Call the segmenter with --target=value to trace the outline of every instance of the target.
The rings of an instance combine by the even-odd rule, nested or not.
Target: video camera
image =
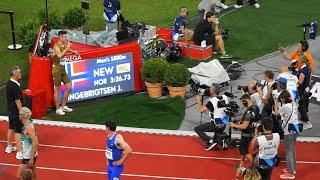
[[[239,113],[240,107],[235,101],[230,101],[227,105],[226,102],[223,100],[217,102],[219,103],[217,104],[218,108],[227,108],[223,111],[228,115],[231,116],[235,116],[236,113],[237,115],[238,111]]]

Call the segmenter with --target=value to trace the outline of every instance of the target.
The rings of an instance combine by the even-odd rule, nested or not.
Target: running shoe
[[[254,5],[256,9],[257,7],[257,9],[261,7],[260,6],[259,3],[255,3]]]
[[[24,158],[23,157],[22,152],[17,152],[16,155],[16,159],[20,160]]]
[[[284,173],[288,173],[288,169],[286,168],[285,168],[281,171]],[[296,174],[296,172],[295,170],[293,174]]]
[[[69,106],[64,106],[63,108],[62,106],[62,111],[67,112],[72,112],[74,110],[68,107]]]
[[[206,149],[204,150],[208,151],[212,149],[216,146],[217,143],[209,143],[206,147]]]
[[[9,153],[8,154],[13,152],[17,150],[17,148],[13,146],[7,146],[5,150],[5,153]]]
[[[56,114],[64,116],[62,115],[65,115],[65,112],[63,112],[62,108],[58,108],[60,109],[56,110]]]
[[[226,53],[222,55],[219,57],[222,59],[228,59],[233,57],[233,56]]]
[[[303,122],[303,131],[307,130],[312,128],[312,125],[310,121],[306,122]]]
[[[242,5],[238,5],[236,4],[235,3],[234,8],[238,9],[242,7]]]
[[[280,179],[295,179],[295,175],[293,174],[288,173],[284,173],[280,175]]]
[[[230,7],[226,5],[222,3],[221,2],[221,7],[226,10],[227,9]]]

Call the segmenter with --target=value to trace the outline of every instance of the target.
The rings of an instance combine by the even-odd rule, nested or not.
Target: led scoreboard
[[[134,79],[133,56],[131,51],[126,53],[118,54],[113,55],[80,60],[75,59],[71,60],[67,58],[63,60],[67,61],[65,65],[66,71],[69,78],[72,86],[72,90],[68,99],[69,102],[73,102],[100,97],[134,91]]]

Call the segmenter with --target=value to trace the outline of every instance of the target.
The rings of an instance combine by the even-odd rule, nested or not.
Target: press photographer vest
[[[277,149],[278,151],[280,141],[280,137],[278,133],[273,133],[273,139],[269,141],[267,140],[265,135],[259,136],[258,135],[257,139],[259,146],[259,151],[257,156],[258,160],[258,166],[265,169],[274,167],[274,166],[276,162]]]
[[[223,125],[226,126],[229,121],[229,119],[224,110],[226,110],[226,108],[225,107],[221,108],[218,107],[218,102],[221,101],[225,101],[226,104],[230,103],[229,102],[227,96],[223,95],[219,96],[216,96],[212,98],[209,100],[212,104],[214,109],[213,108],[213,112],[209,111],[209,116],[210,114],[211,121],[215,123],[215,125],[219,126]]]

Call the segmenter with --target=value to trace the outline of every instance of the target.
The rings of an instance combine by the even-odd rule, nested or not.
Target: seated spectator
[[[214,10],[215,13],[219,13],[221,10],[222,9],[228,9],[228,6],[220,2],[222,1],[219,0],[203,0],[199,3],[198,8],[198,10],[200,15],[200,19],[206,19],[206,13],[211,12]]]
[[[306,56],[309,63],[312,74],[314,71],[314,67],[315,67],[313,58],[310,52],[309,50],[308,52],[309,45],[307,41],[300,41],[298,45],[297,46],[296,50],[290,53],[286,52],[282,46],[279,47],[280,52],[283,53],[283,57],[287,60],[293,61],[291,62],[296,64],[294,66],[298,72],[301,67],[302,65],[298,62],[297,61],[298,57],[300,54],[304,54]]]
[[[260,8],[260,4],[256,1],[258,0],[249,0],[249,2],[251,6],[254,5],[256,9],[257,8]],[[234,6],[236,9],[241,8],[243,5],[243,0],[237,0],[236,4]]]
[[[195,29],[193,37],[194,44],[199,45],[201,45],[201,42],[205,40],[206,41],[206,45],[213,45],[213,47],[216,46],[216,47],[222,54],[221,58],[231,58],[232,56],[227,54],[224,46],[224,42],[221,35],[220,30],[218,26],[218,22],[217,19],[213,13],[209,12],[207,13],[206,14],[206,19],[200,22],[195,28]],[[214,30],[212,25],[216,26],[215,27],[215,30]]]
[[[173,29],[173,40],[176,41],[181,39],[186,40],[191,40],[193,36],[193,31],[186,28],[186,21],[185,19],[188,14],[188,9],[184,7],[183,6],[180,10],[180,14],[175,19]]]

